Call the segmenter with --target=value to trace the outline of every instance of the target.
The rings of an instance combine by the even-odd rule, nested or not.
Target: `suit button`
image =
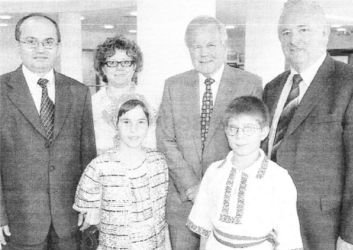
[[[50,171],[54,171],[55,170],[55,166],[50,166]]]

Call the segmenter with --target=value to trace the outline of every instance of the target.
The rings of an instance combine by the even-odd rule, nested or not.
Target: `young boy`
[[[230,146],[232,150],[225,159],[211,164],[203,177],[199,192],[189,217],[187,225],[190,229],[201,236],[201,249],[217,250],[232,249],[270,250],[275,249],[287,250],[302,249],[302,243],[298,218],[296,208],[297,192],[292,180],[287,171],[268,159],[260,147],[260,142],[267,137],[269,130],[269,114],[266,105],[258,98],[251,96],[243,96],[233,100],[226,110],[223,120],[224,129]]]

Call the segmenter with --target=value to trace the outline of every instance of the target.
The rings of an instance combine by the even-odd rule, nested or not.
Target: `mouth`
[[[140,137],[138,136],[132,136],[128,137],[131,141],[138,141]]]
[[[33,57],[35,60],[47,60],[48,58],[44,56],[37,56]]]
[[[298,48],[290,48],[290,52],[295,52],[293,53],[298,52],[299,52],[303,50],[304,49]]]

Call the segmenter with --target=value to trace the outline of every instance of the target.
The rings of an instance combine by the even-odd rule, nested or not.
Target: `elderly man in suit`
[[[264,147],[273,160],[288,170],[293,179],[298,191],[298,212],[304,246],[305,250],[331,250],[336,249],[336,243],[339,237],[343,240],[338,249],[352,249],[353,239],[353,68],[343,63],[333,60],[326,52],[330,31],[321,8],[317,4],[304,0],[289,0],[285,5],[278,26],[278,34],[285,57],[291,68],[267,84],[264,91],[263,98],[270,110],[272,118],[272,124],[269,138]]]
[[[231,68],[225,64],[227,49],[227,33],[224,25],[215,18],[206,16],[198,16],[190,22],[185,33],[185,42],[189,50],[194,69],[170,78],[166,80],[157,128],[157,146],[166,156],[168,163],[171,179],[167,201],[166,215],[169,226],[171,242],[173,250],[198,249],[199,245],[199,238],[186,227],[186,221],[198,192],[200,181],[208,166],[213,162],[224,158],[230,150],[221,122],[222,117],[228,104],[236,97],[244,95],[250,95],[261,96],[262,92],[261,79],[254,75],[238,69]]]
[[[0,212],[0,220],[1,226],[0,241],[4,250],[10,249],[33,250],[53,249],[57,250],[77,249],[75,235],[78,229],[77,214],[72,208],[77,184],[84,168],[96,156],[96,151],[91,106],[90,90],[82,84],[53,70],[54,63],[60,52],[60,33],[57,23],[50,18],[42,14],[31,14],[21,19],[17,24],[15,34],[18,48],[23,64],[16,70],[1,76],[0,81],[1,93],[0,130],[0,178],[0,193],[1,197]]]

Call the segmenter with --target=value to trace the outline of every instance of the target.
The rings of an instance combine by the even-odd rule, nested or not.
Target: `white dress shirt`
[[[292,80],[294,75],[299,73],[295,70],[291,67],[291,72],[284,86],[278,102],[272,122],[269,137],[269,141],[268,154],[270,157],[272,150],[274,141],[276,133],[278,122],[289,94],[292,86]],[[303,80],[299,85],[299,93],[298,102],[300,103],[316,74],[318,70],[326,58],[326,54],[324,54],[312,65],[308,68],[301,72],[300,71],[300,75]]]
[[[23,65],[22,66],[22,70],[31,94],[35,104],[38,113],[40,113],[40,109],[42,94],[42,88],[41,86],[37,84],[40,78],[44,78],[48,80],[47,86],[48,94],[49,97],[53,102],[55,105],[55,81],[54,72],[52,68],[44,77],[40,77],[35,74]]]
[[[217,94],[219,88],[220,82],[224,69],[224,64],[223,64],[218,71],[217,71],[209,78],[211,78],[216,81],[211,85],[213,101],[213,105],[215,105],[215,102]],[[206,86],[205,81],[207,78],[203,75],[200,72],[199,75],[199,81],[200,99],[200,115],[202,111],[202,106],[203,96],[206,90]]]

